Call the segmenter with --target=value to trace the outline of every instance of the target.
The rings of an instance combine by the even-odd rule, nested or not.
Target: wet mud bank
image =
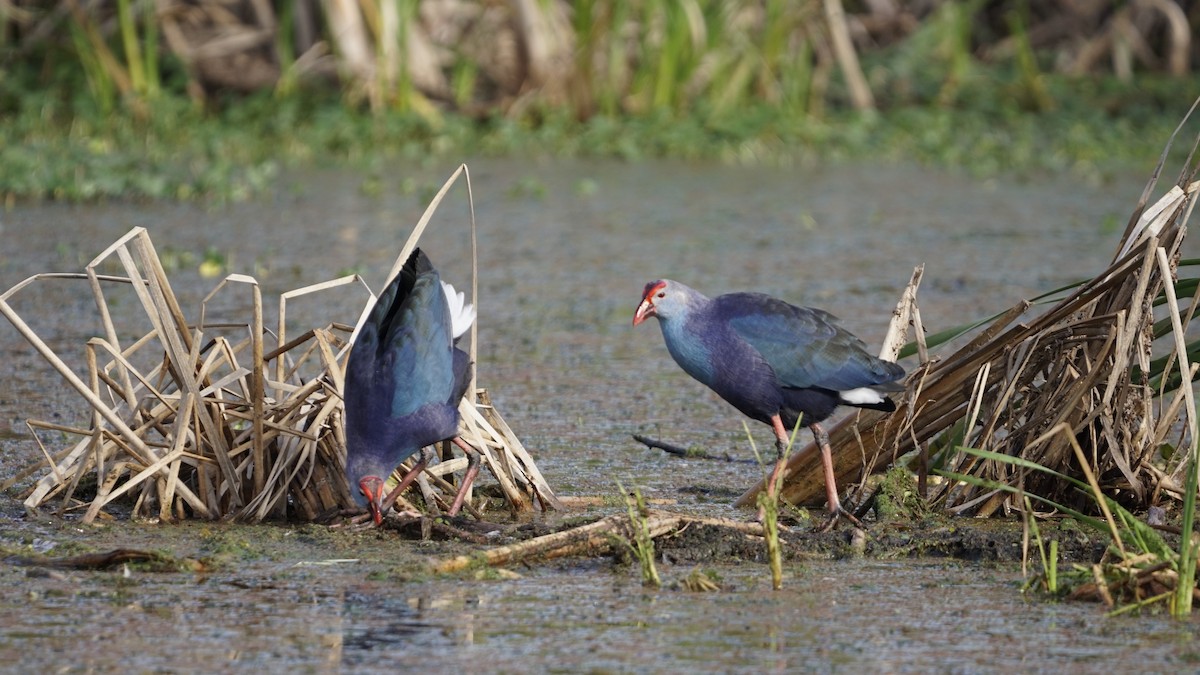
[[[623,544],[625,514],[592,512],[519,523],[475,520],[468,517],[420,519],[389,517],[380,528],[356,529],[312,523],[270,523],[258,525],[198,522],[163,524],[116,522],[84,527],[63,519],[34,515],[0,527],[0,560],[9,568],[99,570],[129,566],[147,571],[237,574],[243,563],[354,560],[359,574],[400,579],[428,578],[437,575],[439,564],[462,556],[473,561],[462,567],[471,573],[489,566],[480,554],[504,547],[517,547],[557,535],[564,540],[537,550],[531,548],[492,567],[523,570],[555,560],[557,564],[590,560],[622,566],[631,559]],[[939,558],[964,562],[1007,563],[1035,562],[1038,550],[1017,519],[985,520],[930,516],[914,521],[867,522],[865,530],[843,525],[830,532],[817,532],[809,520],[785,522],[779,531],[785,563],[856,558],[886,560]],[[680,517],[679,523],[655,538],[656,560],[672,565],[766,565],[766,548],[751,513],[743,520],[655,512]],[[1041,538],[1058,542],[1060,564],[1089,564],[1100,560],[1110,540],[1068,519],[1040,523]],[[575,533],[609,519],[618,527],[608,528],[590,545],[564,550]]]

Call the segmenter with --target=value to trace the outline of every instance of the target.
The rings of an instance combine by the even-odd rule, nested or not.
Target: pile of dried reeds
[[[279,517],[313,519],[330,511],[354,507],[344,476],[345,447],[341,392],[352,327],[334,323],[291,337],[286,330],[288,300],[361,280],[356,274],[281,294],[275,334],[265,326],[261,291],[255,279],[238,273],[227,276],[204,300],[198,321],[190,324],[179,306],[147,231],[136,227],[89,263],[83,274],[40,274],[25,280],[0,296],[0,310],[83,398],[92,409],[91,424],[86,429],[33,420],[27,423],[46,457],[8,481],[10,485],[49,465],[24,502],[32,510],[57,498],[59,514],[84,508],[83,522],[91,522],[119,497],[133,498],[132,516],[171,520],[193,516],[254,521]],[[88,374],[80,378],[14,310],[8,300],[29,284],[64,277],[88,280],[105,332],[86,343]],[[460,406],[463,438],[482,450],[485,465],[496,479],[512,511],[530,510],[537,499],[542,508],[558,507],[557,500],[519,440],[491,404],[486,391],[473,389]],[[120,338],[129,331],[115,325],[108,310],[112,287],[132,288],[153,329],[131,343]],[[207,307],[219,293],[246,290],[252,298],[252,316],[239,323],[206,321]],[[440,477],[466,467],[466,459],[446,457],[419,479],[428,511],[455,488]],[[395,264],[401,265],[451,184],[467,171],[464,165],[446,182],[419,223]],[[57,452],[47,449],[37,431],[60,432],[78,439]],[[123,276],[101,275],[96,271],[115,259],[125,272]],[[476,336],[473,331],[471,354],[474,359]]]
[[[1143,505],[1162,494],[1180,496],[1195,434],[1186,430],[1178,440],[1180,418],[1194,413],[1190,386],[1156,390],[1152,386],[1152,360],[1161,364],[1160,383],[1184,373],[1183,383],[1193,379],[1183,332],[1197,297],[1181,310],[1175,295],[1175,275],[1181,246],[1200,183],[1194,182],[1194,151],[1176,185],[1148,209],[1146,205],[1168,155],[1166,150],[1132,215],[1109,268],[1076,288],[1047,311],[1034,314],[1032,302],[1022,301],[987,324],[970,342],[946,357],[929,359],[915,298],[922,271],[918,269],[897,310],[885,355],[897,355],[909,325],[914,329],[922,363],[909,376],[899,411],[890,415],[868,411],[844,419],[830,432],[838,480],[850,482],[906,456],[918,470],[922,494],[926,494],[926,471],[932,468],[972,479],[943,481],[929,496],[950,511],[985,516],[1004,508],[1022,509],[1017,495],[989,486],[988,482],[1019,488],[1061,504],[1084,508],[1092,498],[1049,475],[957,451],[964,446],[1014,456],[1072,477],[1085,476],[1070,447],[1072,438],[1081,445],[1105,494],[1131,505]],[[797,504],[820,502],[823,488],[818,452],[811,444],[792,456],[782,498]],[[1161,359],[1155,359],[1156,336],[1164,331],[1171,338]],[[753,506],[760,484],[739,497],[738,505]],[[1168,446],[1182,449],[1166,461],[1156,461],[1156,451]],[[1156,317],[1154,308],[1161,305],[1164,315]]]

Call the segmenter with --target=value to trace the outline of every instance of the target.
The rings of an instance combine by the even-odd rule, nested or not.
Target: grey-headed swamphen
[[[384,514],[429,461],[427,451],[386,498],[383,492],[386,480],[406,458],[435,443],[451,438],[469,457],[468,468],[448,513],[455,516],[479,468],[479,454],[458,437],[458,406],[472,377],[469,356],[455,345],[474,320],[474,310],[452,286],[441,281],[438,273],[422,250],[416,249],[377,299],[352,348],[345,378],[344,402],[347,451],[346,474],[351,492],[360,506],[368,508],[377,526]]]
[[[761,293],[731,293],[712,298],[673,280],[658,280],[647,284],[633,319],[634,327],[650,317],[658,318],[667,349],[681,368],[747,416],[771,426],[776,437],[777,460],[768,483],[768,494],[773,496],[790,432],[799,421],[808,426],[820,448],[830,515],[822,530],[832,526],[840,516],[861,524],[840,505],[828,436],[820,424],[842,405],[892,412],[896,406],[885,393],[902,389],[896,382],[905,375],[902,366],[872,356],[862,341],[836,324],[836,318],[823,310],[799,307]]]

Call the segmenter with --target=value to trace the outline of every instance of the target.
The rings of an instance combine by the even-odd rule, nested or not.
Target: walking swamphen
[[[416,249],[377,299],[352,348],[345,378],[344,402],[347,451],[346,474],[350,489],[359,505],[369,509],[376,526],[382,522],[383,515],[429,461],[427,451],[386,498],[383,492],[386,480],[404,459],[435,443],[451,439],[468,454],[468,468],[448,513],[455,516],[479,468],[479,453],[458,438],[459,404],[472,377],[469,356],[454,345],[475,319],[475,310],[451,285],[441,281],[438,273],[422,250]]]
[[[658,318],[666,346],[680,367],[747,416],[771,426],[776,436],[777,460],[766,489],[773,496],[791,431],[799,421],[808,426],[821,450],[830,519],[822,529],[830,528],[839,516],[860,523],[840,505],[828,436],[819,423],[829,417],[840,404],[891,412],[896,406],[885,393],[902,389],[896,382],[905,375],[902,366],[871,356],[862,341],[836,324],[836,318],[820,309],[798,307],[762,293],[731,293],[712,298],[673,280],[658,280],[647,284],[633,319],[634,327],[652,316]]]

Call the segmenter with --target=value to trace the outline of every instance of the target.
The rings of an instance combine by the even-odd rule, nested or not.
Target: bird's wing
[[[897,380],[903,373],[898,366],[881,361],[867,352],[865,343],[838,325],[836,317],[820,309],[798,307],[763,294],[739,293],[718,297],[718,312],[740,337],[756,349],[773,369],[782,385],[795,388],[818,387],[841,391]]]
[[[391,412],[393,417],[401,417],[412,413],[429,403],[445,403],[450,397],[455,380],[453,356],[451,319],[437,272],[430,266],[417,275],[410,294],[404,301],[387,330],[381,344],[390,358],[386,359],[394,386]]]

